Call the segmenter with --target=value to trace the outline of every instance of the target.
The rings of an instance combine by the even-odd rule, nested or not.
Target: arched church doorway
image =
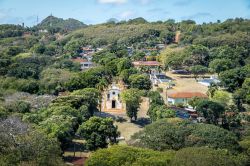
[[[116,108],[116,101],[114,100],[112,100],[112,107],[113,109]]]

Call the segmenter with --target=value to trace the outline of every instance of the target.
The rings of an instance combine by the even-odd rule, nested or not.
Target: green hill
[[[81,28],[88,26],[87,25],[75,19],[71,18],[65,20],[61,18],[58,18],[53,16],[49,16],[46,18],[39,24],[36,26],[40,29],[46,29],[51,27],[54,28],[58,28],[70,30],[75,30]]]

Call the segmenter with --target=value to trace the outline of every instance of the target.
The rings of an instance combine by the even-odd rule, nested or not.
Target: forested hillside
[[[85,27],[87,26],[83,23],[79,21],[72,18],[71,18],[64,20],[65,19],[55,17],[51,15],[52,16],[49,16],[43,20],[42,21],[42,22],[37,25],[36,28],[42,29],[46,29],[51,27],[56,28],[71,30],[74,30]]]
[[[105,166],[120,165],[219,165],[249,165],[250,159],[250,113],[250,20],[241,18],[229,19],[224,22],[197,24],[191,20],[177,22],[173,20],[153,22],[148,22],[142,18],[133,19],[128,21],[112,22],[88,26],[73,19],[63,20],[50,16],[36,26],[31,28],[14,25],[0,25],[0,165],[64,165],[62,154],[71,144],[73,139],[82,139],[84,143],[81,149],[92,153],[86,165],[101,165]],[[131,62],[143,60],[156,61],[162,65],[157,69],[163,71],[184,70],[190,73],[190,77],[197,78],[206,74],[219,76],[220,84],[208,87],[208,99],[192,99],[191,105],[207,120],[203,123],[194,124],[188,119],[184,120],[177,118],[172,109],[165,104],[158,91],[154,91],[149,76],[149,69],[146,67],[138,69]],[[137,113],[140,107],[141,97],[149,97],[149,108],[148,113],[150,124],[134,135],[126,146],[111,146],[118,143],[120,134],[113,118],[96,117],[96,113],[100,111],[100,106],[104,90],[111,84],[120,81],[126,85],[126,89],[121,95],[122,100],[127,104],[126,115],[137,125]],[[78,62],[88,50],[94,51],[90,59],[96,65],[89,69],[81,70],[82,65]],[[183,106],[175,105],[175,107],[183,108]]]

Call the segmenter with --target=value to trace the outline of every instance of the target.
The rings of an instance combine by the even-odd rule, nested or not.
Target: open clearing
[[[205,86],[199,83],[193,78],[182,78],[180,77],[181,75],[172,74],[171,72],[166,72],[166,75],[170,77],[174,80],[175,86],[167,91],[168,93],[179,92],[200,92],[206,94],[208,87]]]

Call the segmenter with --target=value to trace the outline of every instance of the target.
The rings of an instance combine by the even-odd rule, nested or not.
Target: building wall
[[[188,99],[184,98],[172,98],[168,97],[168,103],[171,104],[188,104]]]
[[[82,71],[84,69],[92,68],[93,67],[93,63],[91,62],[83,62],[81,63],[81,67]],[[85,67],[85,65],[86,65],[86,66]]]
[[[122,104],[120,96],[120,90],[114,89],[112,89],[108,91],[106,98],[107,98],[106,103],[106,108],[109,109],[122,109]],[[116,108],[112,108],[112,103],[113,99],[116,103]]]

